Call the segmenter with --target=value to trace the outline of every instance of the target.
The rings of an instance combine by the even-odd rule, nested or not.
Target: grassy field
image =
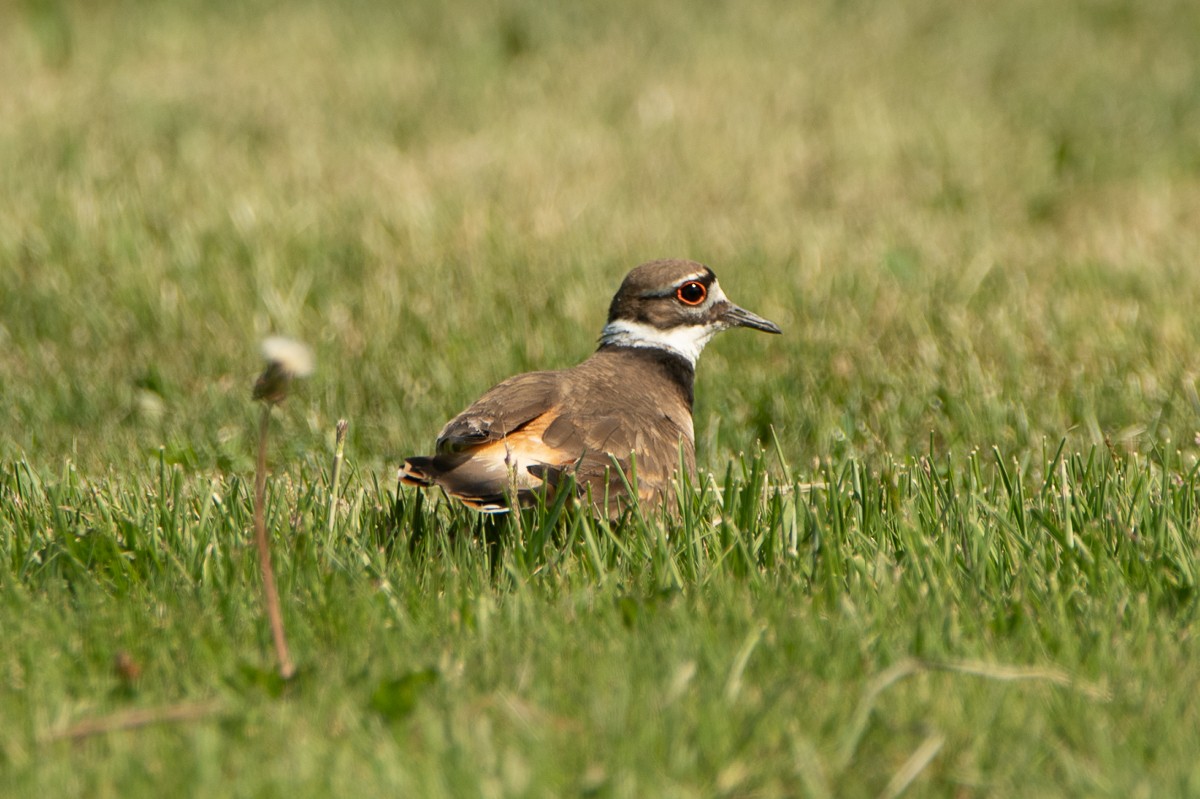
[[[1042,2],[595,3],[66,3],[35,0],[0,6],[0,796],[310,796],[1151,797],[1200,795],[1197,551],[1200,546],[1200,268],[1200,6],[1183,0]],[[570,365],[592,350],[612,292],[633,264],[670,255],[708,262],[733,300],[781,324],[784,337],[729,333],[711,344],[698,367],[696,426],[702,476],[676,516],[608,525],[566,508],[536,510],[489,550],[471,513],[393,486],[400,457],[428,450],[440,425],[488,386],[519,370]],[[319,369],[274,415],[268,516],[298,679],[281,683],[263,618],[251,530],[259,340],[277,332],[311,343]],[[334,424],[350,420],[343,481],[330,484]]]

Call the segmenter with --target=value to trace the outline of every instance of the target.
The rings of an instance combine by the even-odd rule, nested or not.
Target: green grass
[[[1184,2],[696,4],[370,3],[30,3],[0,8],[0,613],[0,795],[831,796],[1187,796],[1200,794],[1197,623],[1200,283],[1200,66],[1197,6]],[[696,426],[702,477],[677,517],[607,525],[567,507],[536,510],[490,549],[474,514],[393,486],[399,457],[428,450],[441,423],[491,384],[519,370],[570,365],[591,351],[612,292],[631,265],[667,255],[710,263],[732,299],[784,326],[783,338],[731,333],[709,345],[698,370]],[[319,371],[274,415],[269,515],[289,636],[302,675],[286,687],[275,680],[251,540],[257,342],[278,331],[312,343]],[[75,724],[163,706],[196,710],[196,717],[67,741]],[[339,417],[351,421],[341,505],[328,528],[333,429]]]

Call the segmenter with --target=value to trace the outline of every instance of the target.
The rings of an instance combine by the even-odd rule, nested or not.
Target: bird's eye
[[[707,295],[707,289],[704,284],[697,281],[688,281],[677,288],[676,295],[679,301],[690,306],[696,306],[703,303]]]

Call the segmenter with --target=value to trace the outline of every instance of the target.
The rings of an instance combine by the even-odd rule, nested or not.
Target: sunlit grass
[[[267,506],[283,547],[276,565],[300,675],[286,687],[274,677],[268,634],[259,621],[248,482],[189,478],[176,467],[133,477],[145,490],[70,473],[43,479],[22,462],[9,465],[1,483],[12,509],[3,548],[13,638],[5,669],[22,691],[5,699],[1,751],[25,789],[38,784],[34,752],[55,753],[78,719],[197,697],[216,700],[206,715],[172,728],[113,734],[154,742],[150,763],[182,759],[187,769],[160,775],[159,786],[191,786],[194,772],[222,764],[237,771],[239,791],[269,784],[319,789],[329,779],[286,770],[293,758],[339,759],[338,751],[364,751],[366,772],[342,773],[347,791],[407,786],[424,794],[454,793],[515,768],[547,790],[705,791],[714,779],[746,791],[856,794],[880,789],[923,742],[941,741],[928,781],[931,787],[986,781],[986,793],[1022,793],[1050,786],[1089,794],[1095,774],[1060,772],[1061,761],[1106,757],[1104,777],[1115,794],[1155,780],[1191,779],[1190,738],[1173,733],[1196,724],[1194,648],[1196,475],[1098,450],[1083,456],[1050,451],[1025,468],[977,452],[959,463],[921,458],[875,466],[849,459],[792,482],[767,477],[762,462],[689,496],[690,508],[664,525],[606,524],[566,507],[531,512],[497,550],[467,534],[481,518],[463,509],[392,492],[352,472],[342,492],[346,503],[333,529],[327,528],[328,476],[311,464],[273,488]],[[136,784],[120,738],[93,751],[97,784]],[[119,652],[143,669],[131,684],[112,663]],[[270,759],[267,770],[250,769],[239,751],[248,746]],[[1130,737],[1156,752],[1151,762],[1128,751]],[[1141,714],[1148,691],[1158,697],[1155,715]],[[183,754],[204,739],[207,754]]]

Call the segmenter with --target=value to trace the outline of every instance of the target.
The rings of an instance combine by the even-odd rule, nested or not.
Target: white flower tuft
[[[293,339],[280,336],[272,336],[267,338],[262,342],[261,351],[264,358],[272,365],[276,366],[291,377],[298,378],[306,377],[312,373],[314,368],[314,358],[310,349],[302,343]]]

